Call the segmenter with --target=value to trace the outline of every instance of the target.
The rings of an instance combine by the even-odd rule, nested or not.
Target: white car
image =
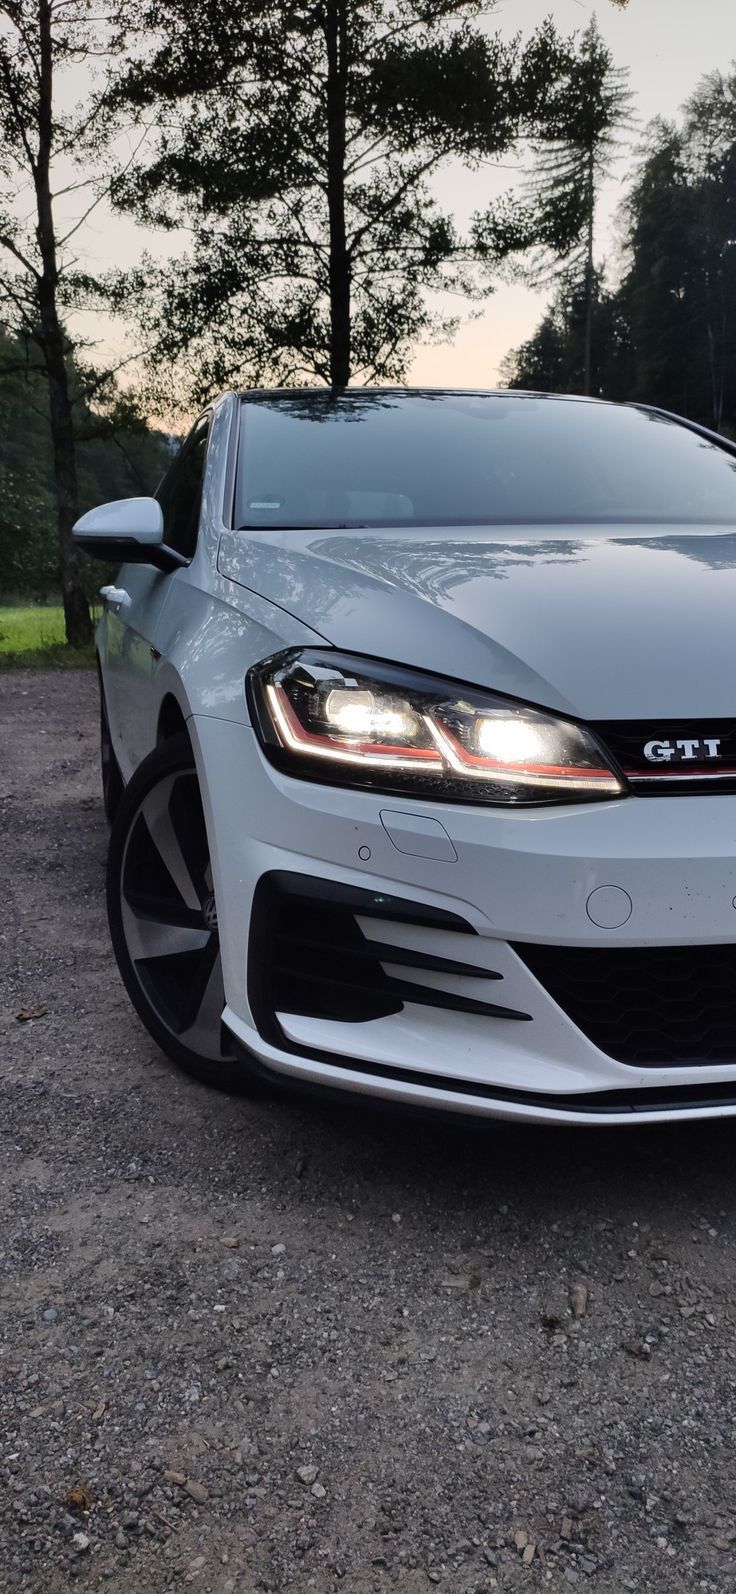
[[[154,498],[111,503],[82,517],[74,531],[83,549],[123,564],[98,625],[104,788],[112,829],[107,892],[113,945],[127,991],[150,1034],[170,1056],[201,1079],[230,1088],[262,1076],[461,1113],[548,1123],[606,1124],[736,1114],[736,445],[658,410],[531,394],[359,389],[226,394],[199,418]]]

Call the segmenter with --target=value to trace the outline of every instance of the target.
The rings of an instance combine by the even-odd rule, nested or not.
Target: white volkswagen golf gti
[[[185,1069],[218,1086],[266,1076],[411,1104],[505,1119],[594,1124],[736,1113],[736,445],[658,410],[531,394],[361,389],[226,394],[199,418],[154,497],[111,503],[84,516],[74,530],[82,549],[122,565],[99,624],[103,786],[112,828],[107,889],[113,946],[130,999],[154,1040]]]

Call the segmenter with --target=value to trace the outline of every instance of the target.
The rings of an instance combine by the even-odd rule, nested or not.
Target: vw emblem
[[[218,921],[216,903],[214,894],[210,894],[204,901],[202,905],[203,918],[207,929],[214,932],[218,930]]]

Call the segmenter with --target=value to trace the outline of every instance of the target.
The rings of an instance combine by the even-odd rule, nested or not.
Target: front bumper
[[[736,1021],[733,1058],[723,1040],[731,1022],[721,1014],[720,1047],[711,1045],[707,947],[736,951],[736,796],[637,798],[554,809],[492,810],[417,802],[292,780],[266,764],[253,730],[232,722],[197,715],[190,723],[209,831],[227,1003],[223,1019],[238,1041],[268,1069],[290,1079],[448,1111],[537,1122],[606,1123],[736,1114]],[[337,894],[356,893],[353,917],[363,938],[381,942],[380,967],[395,986],[421,988],[421,1002],[402,996],[391,1011],[349,1013],[342,999],[314,1001],[281,979],[272,1012],[262,998],[271,965],[249,957],[258,890],[266,878],[285,878],[332,883]],[[658,1054],[656,1023],[650,1023],[649,1050],[634,1043],[611,1056],[580,1027],[531,968],[534,948],[597,949],[604,961],[606,949],[693,948],[692,964],[702,972],[690,998],[680,979],[673,995],[697,1035],[694,1011],[702,1012],[703,1056],[689,1056],[671,1016],[672,1056]],[[320,953],[320,927],[303,906],[299,909],[304,963],[329,994],[331,956],[342,971],[337,920]],[[398,904],[393,915],[363,911],[363,894]],[[637,1014],[646,1000],[646,975],[637,994]],[[386,954],[386,945],[397,949],[395,967]]]

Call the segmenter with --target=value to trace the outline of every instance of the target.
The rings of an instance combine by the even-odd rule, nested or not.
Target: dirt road
[[[0,674],[0,1354],[0,1589],[56,1594],[70,1585],[138,1594],[191,1587],[199,1594],[289,1590],[365,1594],[589,1588],[599,1593],[731,1591],[736,1577],[735,1125],[567,1134],[444,1129],[291,1100],[218,1098],[178,1075],[144,1035],[123,993],[110,953],[102,899],[106,833],[98,797],[94,676]]]

